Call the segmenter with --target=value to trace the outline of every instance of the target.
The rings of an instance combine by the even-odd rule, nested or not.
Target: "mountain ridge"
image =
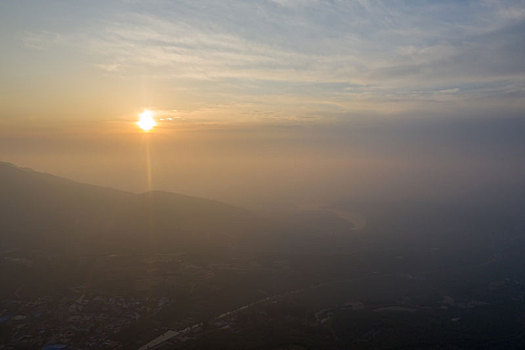
[[[149,232],[159,239],[171,227],[180,239],[189,233],[197,234],[213,228],[216,233],[228,230],[239,230],[239,227],[225,227],[223,221],[235,222],[234,218],[250,214],[247,210],[216,201],[161,191],[134,193],[78,182],[26,168],[22,168],[10,163],[0,162],[0,201],[2,238],[4,242],[18,242],[24,244],[30,244],[31,239],[42,238],[42,233],[46,231],[46,242],[50,237],[57,244],[57,240],[62,240],[69,245],[72,238],[80,243],[95,238],[108,241],[114,238],[137,239],[141,232]],[[156,222],[155,228],[148,227],[152,220]],[[216,227],[221,222],[223,227]]]
[[[141,250],[185,249],[189,247],[204,246],[216,248],[242,246],[249,249],[281,249],[285,247],[300,246],[317,247],[311,240],[319,241],[326,227],[330,227],[330,234],[341,234],[351,230],[351,224],[330,212],[313,214],[301,213],[282,215],[264,215],[218,201],[163,191],[135,193],[78,182],[0,161],[0,238],[9,247],[51,247],[64,250],[130,249]]]

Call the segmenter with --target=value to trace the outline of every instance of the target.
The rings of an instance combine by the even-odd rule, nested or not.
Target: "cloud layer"
[[[525,4],[521,1],[423,1],[415,3],[404,1],[326,1],[304,0],[248,1],[160,1],[124,1],[101,5],[97,11],[93,9],[94,4],[83,2],[68,6],[69,21],[59,20],[52,25],[41,19],[30,26],[14,25],[15,36],[28,48],[39,51],[50,50],[69,56],[82,57],[83,62],[105,74],[121,79],[146,79],[174,91],[182,89],[199,91],[202,98],[201,104],[248,104],[269,111],[272,105],[283,104],[287,114],[303,105],[300,115],[314,115],[319,112],[372,110],[382,112],[424,109],[426,103],[449,104],[496,103],[505,99],[520,105],[525,89],[525,55],[523,37],[525,30]],[[29,9],[9,1],[4,7],[29,20],[33,19]],[[34,10],[53,17],[64,6],[55,2]]]

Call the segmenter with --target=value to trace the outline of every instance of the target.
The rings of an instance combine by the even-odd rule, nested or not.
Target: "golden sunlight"
[[[154,128],[157,124],[153,117],[154,113],[152,111],[148,110],[144,110],[143,112],[139,114],[139,121],[136,123],[143,131],[148,132]]]

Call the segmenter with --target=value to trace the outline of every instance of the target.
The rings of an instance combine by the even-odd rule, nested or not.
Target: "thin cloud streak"
[[[340,88],[320,89],[329,103],[341,106],[340,98],[350,102],[389,100],[394,99],[443,101],[443,91],[452,91],[468,100],[470,95],[485,97],[500,93],[504,85],[506,95],[522,96],[525,83],[525,55],[520,49],[525,25],[524,4],[519,2],[491,2],[458,4],[425,2],[411,5],[395,2],[369,1],[349,2],[291,1],[240,3],[231,1],[203,4],[184,1],[175,4],[161,3],[161,9],[141,2],[141,11],[113,12],[72,34],[47,31],[24,33],[22,37],[26,45],[39,48],[63,46],[86,55],[98,67],[106,73],[126,77],[144,73],[148,79],[164,81],[169,85],[213,85],[216,90],[209,93],[227,95],[237,103],[251,95],[242,96],[231,82],[240,87],[256,86],[253,97],[279,92],[286,94],[286,86],[301,84],[316,89],[323,84],[342,84]],[[292,92],[299,100],[307,101],[306,94]]]

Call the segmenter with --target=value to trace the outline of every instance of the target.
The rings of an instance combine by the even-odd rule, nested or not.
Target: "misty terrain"
[[[412,348],[435,349],[492,348],[520,348],[525,346],[525,261],[521,253],[525,242],[524,188],[470,191],[451,201],[344,201],[318,211],[256,212],[214,201],[164,192],[136,194],[74,182],[7,163],[0,163],[0,237],[2,241],[0,267],[0,344],[2,349],[34,349],[50,344],[65,344],[70,349],[137,349],[147,344],[156,349],[373,349]]]
[[[70,1],[1,0],[0,5],[0,309],[0,350],[184,350],[525,349],[525,0],[406,1],[378,0],[162,0]]]

